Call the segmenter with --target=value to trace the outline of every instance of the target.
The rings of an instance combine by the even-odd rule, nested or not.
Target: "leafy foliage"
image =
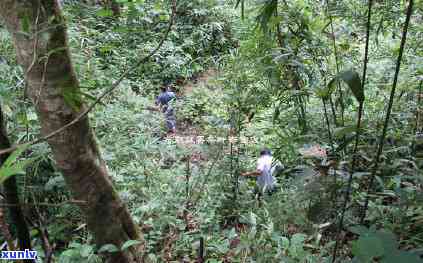
[[[16,175],[25,173],[24,172],[24,168],[36,160],[33,158],[19,161],[18,159],[21,154],[25,151],[27,147],[20,147],[12,153],[5,161],[2,165],[0,169],[0,184],[1,184],[10,177]]]
[[[195,261],[204,249],[207,262],[330,262],[339,230],[344,241],[337,258],[343,262],[420,262],[423,242],[422,141],[417,131],[422,131],[421,105],[422,55],[421,47],[422,11],[421,1],[416,5],[398,84],[399,94],[396,99],[384,149],[371,193],[368,212],[363,225],[358,224],[374,164],[375,152],[399,46],[399,30],[403,24],[404,9],[410,1],[374,1],[366,90],[360,77],[365,31],[366,6],[364,1],[329,1],[325,3],[308,0],[282,1],[193,1],[179,0],[177,8],[177,17],[168,38],[159,52],[121,82],[121,88],[89,114],[102,154],[122,199],[130,208],[132,216],[144,234],[146,262]],[[81,86],[81,94],[62,94],[70,104],[78,108],[82,100],[92,100],[127,68],[156,47],[169,22],[169,1],[119,1],[122,16],[116,17],[103,5],[71,0],[64,2],[69,31],[71,51]],[[0,181],[13,174],[26,172],[17,178],[24,202],[35,204],[26,210],[26,216],[37,228],[44,225],[54,249],[53,258],[59,262],[101,262],[103,253],[129,249],[141,241],[130,240],[121,246],[110,244],[96,248],[84,222],[84,215],[72,202],[72,198],[46,144],[30,147],[21,158],[22,149],[14,153],[0,169]],[[24,74],[16,65],[12,43],[0,27],[0,93],[12,140],[17,143],[36,138],[40,133],[37,117],[24,97]],[[259,148],[270,147],[275,158],[287,168],[278,176],[279,188],[277,192],[259,199],[254,191],[254,179],[240,177],[241,172],[254,170]],[[164,83],[174,84],[179,97],[173,105],[177,113],[178,136],[190,140],[182,143],[164,136],[164,121],[161,113],[150,111],[159,87]],[[357,103],[365,106],[355,170],[351,171],[354,149],[351,143],[357,133],[356,119]],[[327,154],[319,157],[304,156],[299,149],[320,145]],[[32,231],[33,246],[44,258],[42,231]],[[343,198],[347,192],[351,193],[345,213],[345,229],[338,226]],[[205,143],[194,143],[202,135]],[[33,156],[42,156],[38,162],[33,161]],[[351,188],[347,182],[352,175]]]
[[[377,258],[381,260],[381,262],[420,262],[421,260],[418,253],[405,251],[400,251],[398,248],[398,244],[396,236],[391,232],[384,230],[377,230],[373,227],[374,228],[367,229],[363,227],[356,227],[351,230],[360,236],[358,240],[354,242],[352,249],[353,254],[356,255],[352,262],[373,262],[373,260]]]

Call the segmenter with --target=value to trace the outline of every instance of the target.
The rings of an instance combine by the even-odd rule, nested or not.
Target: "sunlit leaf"
[[[19,157],[22,153],[24,151],[29,147],[25,145],[25,146],[20,147],[11,154],[3,164],[0,169],[0,184],[1,184],[6,180],[12,176],[25,173],[25,169],[27,165],[28,165],[37,159],[38,158],[31,158],[23,160],[18,160]]]
[[[109,9],[102,9],[96,12],[97,17],[98,16],[103,17],[111,17],[113,16],[113,12]]]

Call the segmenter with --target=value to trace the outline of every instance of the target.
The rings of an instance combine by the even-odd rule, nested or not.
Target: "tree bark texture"
[[[28,249],[31,250],[31,240],[29,231],[27,223],[25,220],[23,212],[20,205],[19,194],[17,182],[16,177],[12,176],[4,182],[4,188],[5,202],[10,205],[9,209],[10,218],[14,227],[15,227],[18,240],[19,249],[22,250]],[[10,147],[11,145],[7,135],[6,123],[4,117],[2,109],[0,104],[0,149],[5,149]],[[6,161],[10,154],[5,154],[0,156],[0,166]],[[33,260],[24,260],[25,263],[30,263],[36,262]]]
[[[113,16],[115,17],[119,17],[121,13],[120,6],[118,2],[115,1],[117,0],[107,0],[107,5],[109,6],[112,11]]]
[[[65,125],[78,116],[86,108],[79,93],[79,84],[72,65],[68,45],[66,26],[58,0],[0,0],[0,14],[13,39],[19,64],[23,67],[28,85],[28,94],[34,105],[41,124],[41,132],[44,136]],[[93,132],[90,127],[88,118],[82,118],[79,122],[57,135],[48,140],[55,160],[73,194],[74,198],[86,203],[79,206],[86,216],[88,228],[92,233],[97,245],[113,244],[120,248],[126,240],[138,240],[142,238],[138,228],[134,223],[127,208],[121,200],[114,188],[106,166],[99,152]],[[141,245],[122,252],[118,252],[107,255],[108,262],[118,263],[137,262],[138,254],[141,249]]]

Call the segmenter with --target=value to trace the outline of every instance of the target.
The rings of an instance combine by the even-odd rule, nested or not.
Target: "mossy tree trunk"
[[[34,105],[41,124],[41,131],[44,136],[65,125],[78,116],[86,108],[79,94],[79,84],[73,68],[69,52],[66,28],[58,0],[0,0],[0,15],[13,38],[19,64],[23,67],[26,77],[28,88],[27,92]],[[64,131],[48,140],[57,166],[61,171],[75,199],[85,202],[79,205],[86,217],[88,228],[92,233],[97,245],[113,244],[119,247],[127,240],[138,240],[142,238],[138,228],[134,223],[127,208],[121,200],[114,188],[106,166],[99,152],[88,118],[86,117]],[[115,263],[137,262],[138,254],[143,247],[137,246],[123,252],[118,252],[107,255],[107,261]]]

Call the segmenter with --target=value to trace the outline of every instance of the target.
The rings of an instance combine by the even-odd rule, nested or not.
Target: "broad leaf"
[[[384,253],[384,251],[382,243],[380,239],[374,235],[366,235],[361,237],[353,244],[352,251],[355,256],[363,262],[370,262],[373,258],[382,256]]]
[[[419,256],[414,254],[407,251],[398,251],[398,252],[392,255],[387,256],[382,258],[381,263],[397,263],[401,262],[408,263],[421,263],[422,261],[419,257]]]
[[[362,86],[361,81],[359,74],[355,71],[352,70],[348,70],[339,74],[339,78],[343,80],[349,87],[353,93],[359,103],[362,103],[365,99],[364,91]]]
[[[93,250],[93,248],[91,246],[87,245],[83,245],[78,249],[80,250],[80,254],[82,258],[87,258],[92,254]]]
[[[349,228],[349,231],[355,234],[359,235],[363,235],[369,232],[368,228],[367,228],[363,226],[357,225],[358,226],[353,226]]]
[[[15,175],[24,173],[25,171],[24,172],[25,167],[37,159],[38,158],[30,158],[25,160],[19,161],[17,160],[22,153],[22,152],[28,148],[28,144],[20,147],[11,154],[3,164],[0,168],[0,184],[1,184],[10,177]]]
[[[336,86],[335,84],[337,80],[337,78],[333,78],[329,83],[327,86],[322,89],[318,89],[316,92],[316,95],[324,100],[330,99],[329,98],[334,91]]]
[[[334,131],[334,136],[338,138],[341,138],[349,134],[356,132],[356,127],[355,125],[353,126],[349,126],[337,128]]]
[[[398,246],[398,244],[396,236],[391,232],[387,230],[381,230],[376,233],[377,236],[382,242],[383,247],[386,253],[388,254],[397,250]]]

